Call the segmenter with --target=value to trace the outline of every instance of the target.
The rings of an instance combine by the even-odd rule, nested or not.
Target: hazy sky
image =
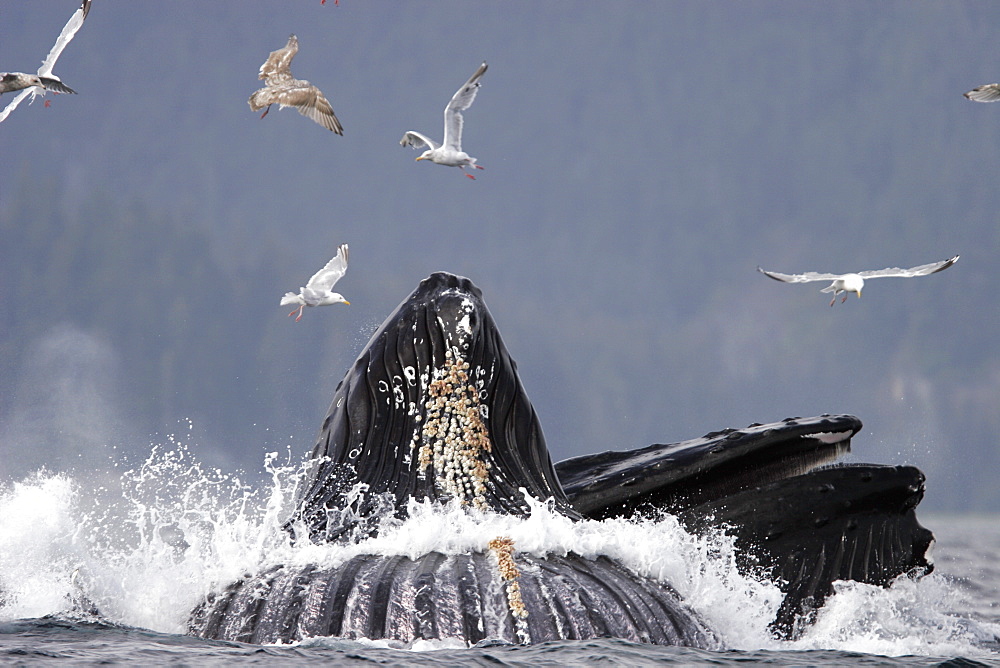
[[[39,304],[34,317],[50,319],[39,338],[11,320],[12,302],[32,298],[1,287],[4,353],[19,372],[0,381],[0,446],[7,461],[45,462],[45,446],[29,441],[38,421],[82,425],[79,443],[100,443],[125,432],[142,447],[190,416],[208,459],[255,469],[267,448],[309,449],[333,389],[379,322],[432,270],[465,274],[482,288],[538,412],[554,458],[692,438],[711,430],[825,412],[857,413],[867,426],[854,443],[854,460],[918,465],[928,473],[928,508],[995,510],[1000,500],[996,435],[1000,427],[999,327],[995,299],[1000,201],[996,185],[1000,106],[968,102],[962,92],[1000,78],[995,38],[1000,26],[1000,4],[977,2],[521,2],[376,0],[186,1],[94,0],[89,18],[54,70],[80,94],[22,106],[0,125],[0,216],[15,216],[12,202],[44,180],[46,208],[95,226],[94,193],[122,207],[138,206],[209,234],[209,254],[225,275],[258,286],[271,271],[277,278],[258,299],[275,307],[269,316],[219,324],[211,311],[189,315],[191,328],[232,327],[232,338],[265,331],[269,350],[232,362],[251,370],[285,350],[282,392],[295,400],[261,424],[249,417],[273,409],[271,394],[249,381],[217,401],[247,406],[239,425],[223,424],[210,403],[151,425],[133,418],[116,319],[95,326],[61,304]],[[246,106],[261,62],[294,31],[301,42],[292,72],[324,89],[346,131],[340,138],[286,108],[261,119]],[[0,69],[34,71],[76,6],[76,0],[0,1]],[[490,64],[479,97],[466,115],[464,148],[485,167],[472,182],[455,169],[413,161],[418,154],[397,144],[406,129],[441,139],[444,104],[484,59]],[[872,282],[859,299],[830,308],[820,285],[780,285],[754,269],[843,271],[923,264],[962,254],[956,267],[928,278]],[[298,286],[347,241],[352,265],[339,287],[353,305],[312,310],[294,324],[277,300]],[[0,260],[13,275],[33,260],[0,239]],[[115,294],[79,295],[67,284],[67,302],[115,300]],[[140,277],[123,277],[121,290],[142,290]],[[244,355],[221,345],[207,356]]]

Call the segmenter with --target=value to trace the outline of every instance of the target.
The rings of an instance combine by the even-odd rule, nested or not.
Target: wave
[[[380,519],[378,536],[355,544],[294,543],[282,526],[290,514],[309,462],[269,452],[263,462],[264,485],[250,485],[245,476],[203,467],[186,444],[170,436],[166,445],[155,447],[138,467],[117,461],[111,470],[69,474],[43,471],[0,486],[0,622],[51,615],[92,614],[111,623],[175,634],[185,633],[190,613],[207,595],[246,575],[277,564],[334,567],[359,554],[402,555],[415,558],[433,551],[449,554],[486,550],[490,539],[509,536],[521,551],[538,556],[574,552],[586,558],[611,557],[640,574],[670,583],[729,648],[743,650],[842,650],[885,655],[982,656],[982,642],[997,638],[999,628],[961,613],[971,607],[948,577],[935,573],[918,580],[902,578],[887,589],[853,582],[839,583],[814,624],[799,639],[789,642],[774,639],[767,628],[783,598],[775,584],[739,574],[731,538],[721,534],[697,535],[685,531],[674,517],[574,521],[525,494],[531,512],[525,518],[412,500],[405,521],[388,514]]]

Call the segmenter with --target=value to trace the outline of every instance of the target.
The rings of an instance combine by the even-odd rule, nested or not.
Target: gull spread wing
[[[32,92],[32,88],[27,88],[20,91],[14,98],[0,113],[0,122],[2,122],[20,103],[24,98]]]
[[[982,102],[995,102],[1000,100],[1000,84],[996,83],[980,86],[964,94],[965,97],[973,101]]]
[[[929,275],[944,270],[957,262],[960,256],[955,256],[943,261],[926,264],[906,269],[896,267],[877,270],[865,271],[859,272],[859,275],[866,279],[882,277],[913,277]]]
[[[39,77],[44,87],[48,90],[52,90],[58,93],[71,94],[77,94],[74,90],[64,84],[57,78],[41,76]]]
[[[92,0],[83,0],[81,6],[77,9],[63,28],[56,42],[43,62],[37,73],[40,76],[54,78],[52,72],[55,62],[83,24],[84,20],[89,12],[90,7]]]
[[[454,95],[444,111],[444,137],[443,144],[446,148],[457,151],[461,151],[461,139],[464,120],[461,112],[469,108],[473,103],[481,85],[480,80],[488,68],[485,61],[472,76]]]
[[[400,141],[400,145],[405,147],[409,146],[414,148],[418,148],[425,145],[432,150],[438,148],[438,144],[429,138],[422,134],[414,131],[407,131]]]
[[[294,80],[290,84],[271,89],[269,94],[258,97],[258,101],[264,100],[265,104],[278,103],[283,106],[290,106],[296,108],[299,113],[311,119],[322,126],[338,134],[343,136],[343,129],[329,102],[318,88],[302,80]]]
[[[297,36],[293,33],[289,38],[286,46],[270,53],[268,58],[261,66],[259,72],[259,79],[265,80],[268,86],[278,85],[293,79],[290,69],[290,63],[299,50]]]
[[[320,270],[310,278],[304,290],[313,290],[325,292],[330,290],[346,272],[348,263],[348,244],[343,244],[339,247],[337,255],[333,258]]]
[[[798,283],[835,280],[842,277],[844,275],[826,273],[808,272],[794,275],[764,270],[758,266],[758,271],[773,279],[784,282],[793,283]]]

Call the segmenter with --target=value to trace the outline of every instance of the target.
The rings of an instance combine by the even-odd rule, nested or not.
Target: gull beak
[[[350,302],[346,300],[343,303],[347,305],[350,305]]]
[[[860,288],[857,292],[857,295],[860,299],[861,297],[861,292]]]
[[[416,161],[420,161],[426,158],[422,157],[424,156],[420,156],[415,159]]]

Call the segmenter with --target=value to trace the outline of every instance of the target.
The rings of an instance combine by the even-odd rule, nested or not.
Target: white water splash
[[[892,656],[918,654],[936,656],[992,656],[983,649],[971,647],[974,641],[996,637],[995,632],[1000,631],[994,624],[994,633],[982,635],[976,631],[979,626],[957,616],[953,611],[964,607],[960,592],[944,576],[932,574],[919,580],[900,576],[889,589],[851,581],[835,583],[835,593],[818,614],[816,623],[796,642],[787,644],[786,648],[799,650],[834,649]]]
[[[529,498],[530,514],[524,518],[477,512],[458,506],[411,502],[407,521],[384,518],[377,537],[355,545],[293,545],[282,527],[306,467],[270,453],[263,464],[270,484],[255,490],[239,477],[203,467],[183,444],[170,437],[166,448],[155,447],[145,461],[110,485],[110,473],[73,477],[42,472],[0,488],[0,621],[66,613],[87,601],[113,622],[170,633],[184,633],[189,612],[209,593],[273,564],[336,566],[361,553],[398,554],[414,558],[433,550],[448,553],[486,550],[487,542],[502,535],[513,540],[516,551],[537,555],[574,552],[586,557],[609,556],[640,574],[671,584],[728,648],[788,650],[833,649],[888,655],[980,656],[987,652],[975,646],[975,625],[951,611],[962,608],[953,586],[940,576],[932,575],[915,582],[904,578],[888,589],[851,583],[840,584],[812,627],[795,643],[773,640],[767,628],[783,597],[777,587],[739,574],[731,540],[721,536],[696,536],[685,531],[675,519],[631,521],[621,519],[572,522],[543,503]]]
[[[32,476],[0,493],[0,595],[2,620],[35,617],[67,608],[74,565],[82,555],[74,540],[76,510],[74,485],[70,479],[61,475],[48,475],[43,472]]]

